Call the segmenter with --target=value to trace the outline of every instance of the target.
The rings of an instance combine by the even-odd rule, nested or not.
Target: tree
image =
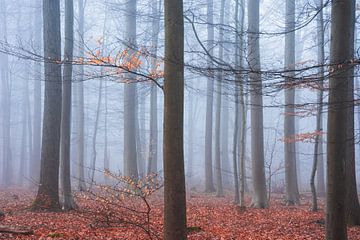
[[[42,108],[41,99],[42,101],[41,74],[42,64],[36,61],[33,66],[34,70],[34,80],[33,110],[33,122],[32,120],[33,128],[33,147],[32,154],[33,152],[32,161],[30,167],[31,174],[35,179],[36,182],[38,182],[40,174],[41,145],[41,124]],[[38,55],[41,55],[42,37],[41,31],[42,31],[42,17],[34,17],[34,49]],[[35,16],[40,16],[42,13],[42,0],[34,0]]]
[[[150,129],[149,144],[148,167],[148,174],[157,172],[157,162],[158,150],[157,152],[158,144],[158,114],[157,107],[158,103],[157,94],[157,87],[155,83],[151,84],[150,103]],[[152,9],[152,35],[151,39],[152,47],[152,54],[153,56],[151,61],[151,65],[152,71],[156,72],[157,62],[158,42],[158,38],[160,30],[160,10],[161,4],[156,0],[152,0],[151,11]]]
[[[138,121],[136,118],[136,87],[135,83],[131,83],[124,86],[124,175],[136,179],[138,178],[137,156],[136,135],[136,122]],[[125,35],[127,43],[129,46],[129,56],[131,57],[135,51],[136,47],[136,16],[137,0],[129,1],[126,0],[126,33]],[[125,78],[133,80],[136,76],[128,72],[125,77]],[[129,58],[128,61],[132,61]]]
[[[350,86],[350,81],[354,80],[351,76],[351,62],[353,50],[354,16],[355,7],[353,6],[354,0],[337,0],[332,3],[331,47],[330,54],[331,71],[329,86],[328,134],[327,137],[327,184],[326,217],[326,240],[343,240],[347,239],[346,219],[346,181],[346,154],[348,142],[347,135],[348,120],[343,116],[347,116],[349,104],[354,104],[348,102]]]
[[[346,214],[347,220],[348,225],[360,225],[360,207],[358,197],[357,187],[356,182],[356,175],[355,152],[355,136],[354,129],[355,131],[354,120],[355,115],[354,111],[355,107],[353,103],[354,103],[354,76],[355,74],[353,67],[350,72],[349,80],[348,95],[348,103],[352,104],[347,108],[348,112],[346,115],[348,119],[347,134],[347,138],[348,142],[345,158],[346,156],[346,170],[345,168],[346,176],[346,184],[345,182],[347,188],[346,193],[346,206],[347,210]],[[351,48],[351,59],[354,58],[355,45],[354,41],[356,40],[354,37],[355,33],[353,32],[353,34],[350,40]],[[355,14],[352,18],[353,29],[355,29]],[[355,1],[352,1],[352,8],[355,8]],[[356,14],[354,12],[351,13]]]
[[[183,141],[184,103],[184,31],[183,0],[164,0],[165,10],[165,54],[164,77],[164,140],[163,138],[164,165],[164,240],[180,240],[187,239],[186,224],[186,205],[185,182]]]
[[[61,85],[61,65],[58,63],[61,62],[61,47],[60,24],[60,0],[55,0],[51,1],[43,0],[43,11],[44,27],[43,31],[44,37],[44,59],[46,59],[45,66],[45,94],[44,105],[43,128],[42,138],[40,182],[37,195],[33,207],[34,210],[59,210],[59,198],[58,194],[59,186],[59,163],[60,141],[61,109],[62,90]]]
[[[61,173],[62,197],[62,205],[64,210],[70,210],[75,208],[75,203],[72,196],[71,186],[70,169],[70,156],[71,134],[71,116],[72,94],[72,72],[74,33],[74,7],[73,0],[65,0],[65,36],[64,59],[62,90],[62,103],[61,126],[61,136],[60,153]]]
[[[79,77],[77,89],[77,104],[78,102],[77,111],[77,117],[76,115],[77,125],[76,127],[77,131],[77,151],[78,187],[79,191],[83,191],[86,190],[85,180],[84,175],[84,83],[83,85],[84,79],[84,66],[80,64],[79,69]],[[84,58],[85,50],[84,29],[85,15],[84,17],[85,5],[84,0],[78,0],[79,22],[78,31],[80,44],[79,42],[79,58]]]
[[[215,162],[216,172],[217,196],[222,198],[223,194],[222,178],[221,149],[221,141],[220,135],[221,127],[222,93],[222,86],[224,77],[224,73],[219,69],[217,77],[217,93],[216,100],[215,135]],[[224,49],[223,46],[224,36],[223,38],[224,32],[223,27],[220,27],[219,34],[219,43],[220,41],[218,57],[221,62],[223,59],[223,53]],[[220,24],[223,25],[224,21],[225,0],[221,0]],[[224,129],[222,130],[226,131],[229,129]]]
[[[213,177],[212,154],[212,139],[213,109],[213,103],[214,81],[214,76],[213,71],[209,70],[209,76],[207,82],[207,88],[206,111],[205,136],[205,192],[214,192],[215,188],[213,182]],[[213,13],[213,0],[207,0],[207,35],[208,33],[207,49],[210,55],[208,61],[208,66],[210,70],[213,66],[211,58],[213,54],[214,42],[214,36]]]
[[[323,28],[324,30],[323,17],[323,0],[317,0],[317,7],[320,11],[318,15],[317,23],[318,53],[318,65],[320,66],[318,76],[319,79],[318,82],[319,89],[318,94],[318,106],[316,118],[316,132],[318,133],[315,138],[314,153],[313,167],[312,168],[310,183],[312,195],[312,211],[318,211],[317,202],[317,191],[315,187],[315,175],[317,171],[317,166],[324,167],[319,165],[319,159],[322,158],[323,151],[322,150],[322,140],[320,134],[322,130],[322,121],[323,99],[323,89],[324,71],[324,67],[323,67],[325,59],[324,48],[324,33]],[[321,180],[319,176],[318,180]]]
[[[295,75],[295,4],[295,0],[286,0],[286,22],[285,33],[286,31],[285,40],[285,71],[288,71],[285,78],[285,109],[284,130],[285,138],[292,139],[295,135],[295,117],[294,112],[295,94],[295,90],[291,83]],[[291,205],[299,203],[299,194],[297,181],[296,162],[296,156],[295,141],[285,141],[285,170],[286,204]]]
[[[10,125],[11,121],[10,116],[11,108],[11,92],[9,78],[9,62],[8,55],[0,52],[0,69],[1,85],[2,93],[1,91],[2,113],[2,141],[3,145],[2,152],[2,185],[7,186],[12,183],[11,175],[12,169],[12,161],[11,140],[11,136]],[[7,10],[6,12],[7,5],[5,1],[1,0],[0,3],[0,32],[2,40],[7,41]]]
[[[266,185],[264,163],[264,154],[263,131],[262,84],[260,70],[261,69],[260,62],[259,37],[259,0],[249,0],[248,5],[248,58],[250,70],[249,76],[251,91],[251,143],[252,165],[252,175],[254,194],[253,192],[252,206],[259,208],[265,208],[267,203],[266,196]]]

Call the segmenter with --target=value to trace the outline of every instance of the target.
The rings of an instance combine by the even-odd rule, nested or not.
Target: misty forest
[[[0,239],[162,239],[166,240],[207,239],[229,240],[234,239],[318,239],[335,240],[360,239],[360,207],[359,200],[360,180],[360,3],[354,0],[59,0],[0,0]]]

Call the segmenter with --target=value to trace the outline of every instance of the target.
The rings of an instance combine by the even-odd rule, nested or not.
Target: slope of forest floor
[[[309,197],[303,196],[301,200],[303,205],[292,207],[284,206],[280,195],[274,195],[269,209],[264,210],[247,208],[245,211],[234,205],[231,197],[217,198],[211,194],[193,193],[188,195],[188,215],[189,239],[217,239],[221,240],[240,239],[252,239],[256,240],[267,239],[294,239],[324,239],[324,221],[323,202],[319,203],[322,209],[316,213],[310,212]],[[85,216],[77,211],[52,213],[34,212],[27,210],[35,194],[28,191],[17,189],[0,191],[0,205],[7,216],[1,220],[1,225],[20,226],[29,226],[35,233],[29,236],[23,235],[0,233],[0,239],[150,239],[143,230],[137,226],[130,224],[114,227],[95,227],[96,215],[99,205],[91,203],[90,207],[94,210],[94,215]],[[153,230],[161,236],[162,222],[162,208],[161,197],[153,196],[149,201],[152,207],[150,218]],[[351,227],[349,231],[349,239],[360,239],[360,227]],[[85,199],[77,199],[80,206],[89,206]]]

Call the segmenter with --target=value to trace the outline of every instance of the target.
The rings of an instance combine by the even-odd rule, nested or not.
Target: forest
[[[354,0],[18,0],[0,0],[0,239],[156,239],[172,240],[293,239],[360,240],[360,208],[359,199],[360,181],[360,37],[360,3]]]

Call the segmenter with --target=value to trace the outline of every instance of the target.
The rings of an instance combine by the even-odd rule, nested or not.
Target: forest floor
[[[301,206],[285,207],[281,195],[273,195],[271,204],[269,209],[256,209],[248,208],[244,210],[234,205],[232,197],[216,198],[213,194],[191,193],[188,197],[187,209],[189,232],[189,239],[217,239],[221,240],[240,239],[251,239],[255,240],[270,239],[282,240],[289,239],[324,239],[324,203],[320,201],[320,211],[316,213],[310,212],[310,196],[302,196]],[[87,204],[85,199],[77,199],[80,207],[85,206],[93,208],[95,214],[85,216],[77,211],[51,213],[37,212],[32,212],[28,210],[35,194],[26,190],[13,189],[0,191],[0,205],[6,216],[0,223],[1,225],[20,226],[28,226],[34,231],[34,235],[24,235],[0,233],[0,239],[150,239],[142,229],[133,225],[124,225],[116,227],[99,227],[94,225],[97,210],[101,204]],[[160,196],[152,196],[149,201],[152,209],[150,216],[153,230],[161,236],[162,226],[162,202]],[[360,227],[353,227],[348,230],[350,240],[360,239]]]

